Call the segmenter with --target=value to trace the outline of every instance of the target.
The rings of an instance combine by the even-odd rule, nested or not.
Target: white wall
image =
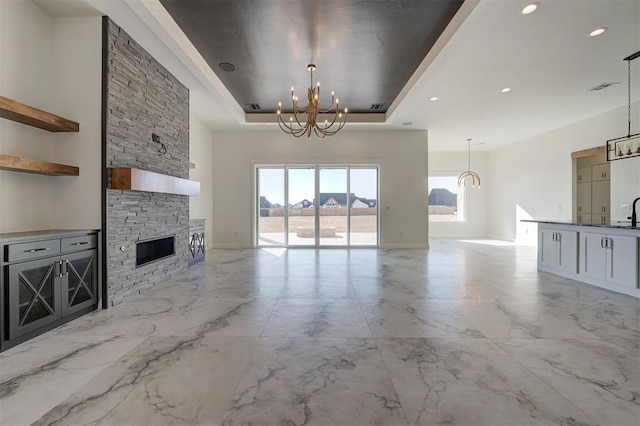
[[[102,26],[101,17],[60,17],[54,19],[54,50],[55,58],[52,69],[54,77],[53,90],[57,113],[80,123],[80,133],[67,133],[56,142],[54,154],[55,162],[74,165],[80,168],[80,177],[50,177],[55,183],[56,228],[101,229],[101,132]]]
[[[253,242],[254,164],[380,164],[380,180],[379,197],[381,232],[380,238],[382,247],[427,247],[428,241],[427,206],[427,131],[350,131],[345,129],[336,135],[325,139],[311,138],[296,139],[279,131],[229,132],[214,132],[213,158],[213,244],[218,247],[251,247]]]
[[[530,217],[540,220],[572,220],[572,152],[604,145],[606,140],[622,136],[626,133],[627,108],[624,107],[578,122],[490,152],[488,159],[488,174],[491,184],[488,188],[489,200],[489,210],[488,231],[489,237],[530,242],[534,241],[536,225],[519,223],[520,218]],[[612,219],[628,212],[622,213],[619,209],[621,200],[630,200],[640,195],[640,183],[638,179],[627,182],[627,170],[635,170],[636,176],[640,167],[640,158],[635,158],[611,162],[612,209]],[[633,116],[638,118],[639,103],[634,103],[633,108]]]
[[[189,197],[189,214],[191,219],[206,219],[205,238],[205,247],[211,247],[213,243],[213,170],[211,166],[213,158],[213,135],[212,130],[199,120],[190,114],[189,143],[189,154],[190,162],[194,163],[196,167],[190,170],[189,179],[200,182],[201,188],[201,193],[199,197]]]
[[[101,25],[100,17],[82,18],[54,18],[31,1],[0,1],[0,95],[60,115],[80,123],[80,133],[54,133],[0,118],[0,153],[78,166],[80,170],[80,177],[53,177],[5,171],[0,171],[0,201],[12,208],[3,208],[0,217],[0,232],[10,232],[57,228],[100,228],[100,191]]]
[[[54,59],[53,38],[53,19],[42,9],[30,1],[0,1],[0,94],[5,97],[19,101],[41,109],[55,111],[51,87],[53,79],[50,66]],[[4,171],[0,171],[0,232],[9,232],[33,229],[43,229],[55,227],[55,215],[50,213],[55,201],[55,181],[52,177]],[[0,154],[20,156],[53,162],[55,145],[63,136],[0,118]]]
[[[487,207],[488,193],[487,188],[491,185],[487,171],[487,160],[488,156],[486,152],[471,152],[471,169],[478,173],[481,179],[481,188],[467,188],[466,205],[466,222],[429,222],[429,234],[430,238],[439,237],[457,237],[474,238],[487,236]],[[444,175],[457,176],[468,168],[468,154],[464,152],[429,152],[429,174],[433,176]]]

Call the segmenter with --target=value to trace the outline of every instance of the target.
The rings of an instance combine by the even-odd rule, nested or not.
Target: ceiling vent
[[[370,109],[375,111],[383,109],[384,105],[383,103],[375,103],[377,104],[372,104]]]
[[[603,83],[588,90],[591,91],[599,91],[614,85],[620,84],[620,82],[607,82]]]
[[[245,107],[251,110],[260,110],[261,108],[259,104],[257,103],[247,103],[249,104],[245,104]]]

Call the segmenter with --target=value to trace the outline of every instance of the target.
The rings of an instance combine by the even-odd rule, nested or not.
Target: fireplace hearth
[[[136,268],[162,259],[164,259],[175,255],[175,236],[171,236],[137,242],[136,245]]]

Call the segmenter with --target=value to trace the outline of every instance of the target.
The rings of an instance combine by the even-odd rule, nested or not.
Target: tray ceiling
[[[313,80],[322,82],[322,106],[328,106],[331,90],[335,91],[343,106],[356,113],[383,113],[387,111],[462,4],[464,0],[364,0],[358,1],[318,0],[161,0],[162,4],[246,113],[274,113],[280,100],[287,111],[290,106],[290,87],[294,85],[302,105],[306,104],[306,89],[309,85],[308,63],[315,63],[317,67]],[[229,72],[220,68],[222,63],[233,64],[236,70]]]

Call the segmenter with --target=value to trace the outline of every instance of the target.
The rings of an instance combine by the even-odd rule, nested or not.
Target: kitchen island
[[[522,221],[538,223],[538,270],[547,272],[635,297],[640,298],[639,278],[640,254],[640,228],[622,224],[601,225],[591,224],[583,224],[561,221],[522,220]]]

